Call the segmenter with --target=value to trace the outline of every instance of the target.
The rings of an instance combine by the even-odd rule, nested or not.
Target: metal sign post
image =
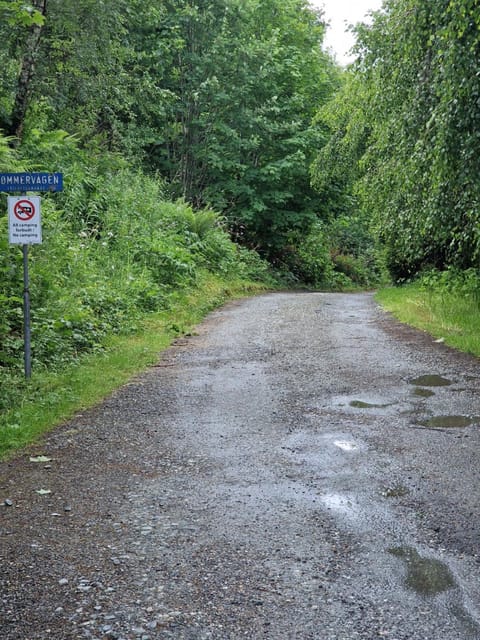
[[[8,196],[8,210],[9,244],[22,245],[23,261],[23,304],[24,326],[24,360],[25,378],[30,379],[32,370],[31,343],[30,290],[29,279],[29,245],[42,243],[41,212],[40,196],[26,196],[26,191],[47,191],[54,192],[63,190],[63,175],[59,173],[50,174],[46,173],[0,173],[0,192],[22,192],[22,196]]]
[[[9,234],[9,244],[21,244],[23,256],[23,282],[24,286],[23,297],[24,337],[24,364],[25,376],[28,380],[31,376],[31,331],[29,273],[28,264],[29,244],[38,244],[42,242],[41,229],[41,206],[40,197],[34,196],[21,195],[21,196],[8,196]]]
[[[24,292],[23,299],[24,321],[24,364],[25,378],[30,379],[31,377],[31,331],[30,308],[29,274],[28,263],[28,244],[22,244],[23,258],[23,270]]]

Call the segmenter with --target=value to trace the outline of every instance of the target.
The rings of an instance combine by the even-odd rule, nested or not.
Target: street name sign
[[[28,196],[26,192],[55,192],[63,190],[63,174],[42,172],[30,173],[0,173],[0,192],[15,193],[22,195],[8,196],[8,222],[9,244],[14,245],[22,245],[23,260],[24,302],[23,306],[24,326],[24,352],[25,376],[28,380],[31,376],[31,330],[30,307],[29,274],[28,261],[29,245],[42,243],[41,214],[41,200],[39,196]]]
[[[42,240],[40,196],[8,196],[8,211],[9,243],[25,245],[32,244],[40,244]]]
[[[0,173],[0,192],[25,192],[29,191],[42,192],[55,192],[63,190],[63,173],[40,173]]]

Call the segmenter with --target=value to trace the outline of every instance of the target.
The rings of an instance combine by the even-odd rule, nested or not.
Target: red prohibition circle
[[[21,221],[29,221],[34,217],[35,213],[35,207],[33,202],[29,200],[20,200],[15,203],[13,212],[16,218]]]

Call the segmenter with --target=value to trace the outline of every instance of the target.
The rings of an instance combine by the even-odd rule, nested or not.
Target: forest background
[[[480,11],[477,0],[386,0],[369,25],[357,25],[356,63],[343,70],[322,48],[326,27],[322,14],[303,0],[54,0],[0,0],[0,171],[62,171],[65,191],[41,198],[45,241],[31,251],[33,355],[36,372],[58,371],[90,353],[103,351],[110,335],[138,331],[145,317],[173,307],[182,292],[218,288],[231,291],[254,286],[306,286],[333,290],[373,286],[388,278],[401,283],[421,276],[424,289],[437,287],[478,304],[480,161]],[[5,196],[1,196],[0,231],[0,408],[10,429],[18,428],[13,408],[22,394],[22,258],[18,248],[8,246]],[[183,329],[172,321],[172,332]]]

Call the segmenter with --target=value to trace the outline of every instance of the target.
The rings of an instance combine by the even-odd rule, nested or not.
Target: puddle
[[[405,487],[400,485],[393,487],[389,487],[383,490],[382,492],[382,496],[387,498],[391,498],[400,497],[407,495],[410,491]]]
[[[453,575],[447,566],[438,560],[423,557],[413,548],[407,547],[389,548],[389,553],[405,562],[407,570],[406,581],[406,586],[419,594],[425,596],[433,596],[452,588],[456,585]]]
[[[431,397],[435,395],[435,393],[429,389],[424,388],[420,387],[416,387],[413,391],[413,395],[420,397],[426,398]]]
[[[448,415],[446,416],[437,416],[419,423],[423,426],[431,428],[465,428],[479,421],[479,418],[459,415]]]
[[[345,410],[347,407],[351,412],[361,410],[371,413],[386,415],[390,413],[397,414],[403,407],[411,409],[411,405],[404,404],[392,398],[378,394],[369,393],[366,391],[358,391],[358,395],[341,395],[332,398],[332,406]]]
[[[359,510],[358,505],[347,496],[341,494],[331,493],[329,494],[324,494],[320,496],[321,500],[328,509],[335,511],[351,518],[356,518],[359,514]]]
[[[385,408],[391,405],[387,404],[378,404],[370,403],[359,400],[354,400],[349,403],[349,406],[356,408],[362,409],[379,408]]]
[[[410,384],[420,386],[435,387],[448,386],[454,383],[451,381],[439,375],[433,374],[435,375],[425,375],[409,380]]]
[[[353,442],[347,441],[337,440],[333,442],[335,446],[345,451],[353,451],[359,448],[355,445]]]

